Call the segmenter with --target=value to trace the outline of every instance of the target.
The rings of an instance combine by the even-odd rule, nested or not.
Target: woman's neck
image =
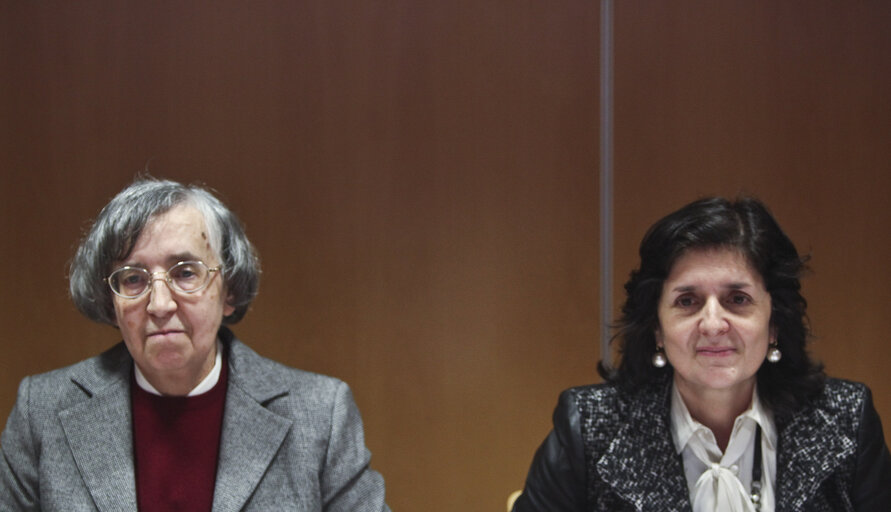
[[[675,384],[692,418],[710,429],[713,433],[717,443],[722,452],[726,450],[736,418],[751,406],[754,389],[754,380],[729,389],[703,389],[690,386],[685,382],[675,379]]]

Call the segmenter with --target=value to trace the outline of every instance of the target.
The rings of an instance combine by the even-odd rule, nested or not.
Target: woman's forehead
[[[748,281],[755,283],[763,282],[762,277],[752,264],[747,256],[740,249],[719,247],[715,248],[691,249],[681,254],[675,261],[672,266],[666,281],[675,281],[679,279],[718,278]]]
[[[188,259],[209,259],[213,254],[204,218],[201,212],[191,205],[179,205],[149,220],[137,239],[129,255],[126,259],[127,263],[144,263],[164,262],[174,263]]]

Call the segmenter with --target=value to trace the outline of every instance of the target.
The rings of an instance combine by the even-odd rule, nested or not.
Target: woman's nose
[[[706,336],[716,336],[724,334],[729,330],[729,323],[726,317],[726,312],[717,299],[713,298],[709,298],[701,311],[702,317],[700,320],[699,327],[701,333]]]
[[[150,286],[149,299],[147,310],[150,314],[158,316],[163,316],[176,309],[177,304],[174,299],[173,292],[164,278],[153,278]]]

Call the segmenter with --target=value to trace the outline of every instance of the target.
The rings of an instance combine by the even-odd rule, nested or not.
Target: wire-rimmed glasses
[[[152,283],[157,279],[163,279],[171,289],[177,292],[187,294],[195,293],[205,288],[211,280],[213,273],[221,270],[221,266],[210,268],[202,261],[181,261],[170,267],[167,271],[151,272],[143,268],[127,266],[122,267],[114,271],[105,279],[114,293],[122,298],[133,299],[141,297],[150,291]],[[164,277],[155,277],[161,275]]]

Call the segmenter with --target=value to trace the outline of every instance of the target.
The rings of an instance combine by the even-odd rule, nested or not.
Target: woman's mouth
[[[701,347],[696,350],[697,354],[708,357],[726,357],[735,354],[736,350],[732,347]]]

